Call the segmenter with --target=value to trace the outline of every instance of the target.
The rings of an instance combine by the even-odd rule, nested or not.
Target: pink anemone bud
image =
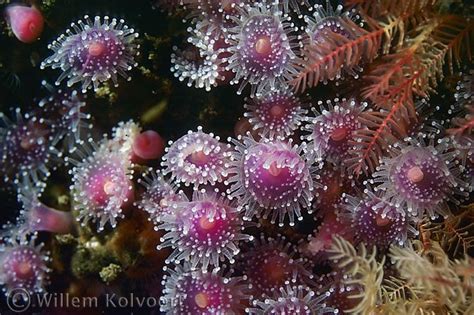
[[[24,6],[18,5],[11,5],[6,8],[6,16],[8,21],[15,36],[22,42],[27,43],[31,43],[37,40],[40,36],[43,30],[44,24],[44,19],[42,14],[37,8],[33,7]]]
[[[135,156],[142,159],[147,160],[157,159],[163,155],[165,146],[165,143],[163,139],[157,132],[150,130],[141,133],[136,137],[133,143],[132,149]]]

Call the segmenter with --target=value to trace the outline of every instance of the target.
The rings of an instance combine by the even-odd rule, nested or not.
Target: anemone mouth
[[[277,119],[280,118],[282,118],[285,113],[285,108],[282,106],[277,104],[270,106],[270,110],[269,112],[271,116]]]
[[[340,143],[340,142],[345,141],[349,133],[347,129],[348,128],[342,127],[340,128],[336,128],[331,132],[330,137],[330,138],[332,141]]]
[[[258,38],[255,43],[255,50],[257,54],[266,56],[270,54],[272,51],[272,45],[270,37],[266,35],[265,35],[258,37]]]
[[[199,292],[194,296],[194,300],[196,304],[198,307],[203,309],[207,308],[210,304],[210,300],[208,294],[207,294],[204,292]]]
[[[210,154],[206,154],[203,150],[197,150],[193,152],[192,152],[186,157],[186,161],[193,164],[197,166],[203,166],[210,163],[211,161],[211,159]]]
[[[19,262],[15,269],[16,276],[20,279],[25,280],[30,279],[33,275],[34,277],[34,269],[30,262],[28,261],[23,261]]]
[[[202,217],[197,221],[199,221],[198,226],[201,230],[205,231],[209,231],[213,230],[217,223],[215,219],[211,219],[207,217]]]
[[[106,46],[105,44],[98,41],[93,41],[89,44],[88,49],[88,54],[93,57],[98,57],[102,55],[106,52]]]
[[[407,172],[407,176],[408,180],[414,184],[416,184],[422,182],[425,176],[423,170],[418,166],[412,166]]]
[[[196,247],[202,246],[203,242],[207,242],[208,246],[213,246],[218,247],[225,246],[227,241],[225,237],[226,233],[232,233],[234,229],[225,222],[221,220],[212,220],[205,219],[200,221],[194,226],[193,231],[196,235],[194,238],[194,243]]]
[[[122,186],[119,181],[121,180],[114,174],[114,170],[111,168],[104,168],[98,167],[89,171],[89,176],[84,183],[85,189],[92,202],[96,205],[95,210],[100,211],[101,207],[103,207],[115,196],[120,194]],[[128,188],[128,180],[126,184]]]
[[[110,196],[114,194],[117,190],[117,186],[113,181],[107,180],[106,180],[103,186],[103,190],[105,194]]]
[[[23,137],[25,138],[20,139],[19,145],[23,150],[27,151],[33,147],[34,145],[34,140],[28,137]]]
[[[203,242],[210,242],[215,246],[225,245],[225,235],[227,233],[235,233],[239,228],[235,224],[237,220],[236,216],[231,212],[227,210],[219,204],[209,204],[207,201],[202,203],[197,203],[192,207],[196,213],[192,220],[191,233],[195,233],[195,242],[198,247]]]
[[[382,229],[384,228],[389,229],[393,221],[387,216],[382,216],[384,215],[377,214],[375,218],[375,223],[378,227]]]
[[[271,176],[275,177],[279,177],[280,174],[282,174],[282,172],[285,172],[286,168],[277,166],[278,165],[274,162],[269,166],[268,171],[268,172]]]

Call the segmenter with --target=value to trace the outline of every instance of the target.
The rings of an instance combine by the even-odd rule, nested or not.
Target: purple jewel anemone
[[[294,145],[291,140],[287,141],[262,139],[259,143],[249,137],[238,137],[242,142],[234,141],[237,150],[233,153],[229,179],[231,186],[229,193],[231,197],[236,197],[239,201],[239,205],[245,209],[245,219],[250,219],[254,216],[266,218],[270,215],[272,224],[278,219],[279,225],[282,226],[286,216],[288,216],[290,225],[294,225],[295,219],[302,220],[301,209],[310,207],[313,196],[313,182],[310,172],[309,165],[302,153],[302,146]]]
[[[383,158],[381,164],[373,175],[372,183],[379,184],[374,190],[382,192],[382,199],[395,205],[395,207],[405,209],[411,215],[420,217],[426,213],[432,217],[436,214],[446,215],[446,200],[454,201],[452,197],[456,194],[467,196],[467,185],[460,178],[460,168],[456,160],[457,150],[452,150],[448,139],[441,139],[436,146],[431,143],[427,145],[410,137],[405,143],[397,143],[391,147],[391,157]]]
[[[328,293],[317,296],[315,292],[304,286],[288,286],[279,288],[279,292],[275,292],[272,296],[261,300],[253,300],[253,307],[246,309],[247,314],[257,315],[276,314],[299,314],[303,315],[326,314],[336,314],[339,312],[331,307],[327,307],[324,301],[330,295]]]
[[[22,233],[18,234],[14,230],[12,235],[2,235],[3,243],[0,247],[0,284],[3,285],[3,290],[7,295],[10,290],[14,290],[20,288],[26,290],[30,294],[43,292],[47,283],[49,269],[47,265],[50,259],[47,253],[42,250],[43,244],[36,245],[36,234],[28,235]]]
[[[197,88],[203,88],[207,91],[209,91],[224,79],[222,73],[225,69],[224,61],[221,57],[225,50],[223,47],[218,47],[212,33],[208,33],[204,30],[194,30],[192,36],[188,38],[188,44],[183,48],[173,47],[174,53],[171,54],[171,61],[172,65],[171,70],[179,81],[183,81],[187,80],[187,86],[192,88],[193,84]]]
[[[18,188],[31,184],[37,188],[44,187],[44,181],[49,177],[50,173],[48,168],[54,152],[55,155],[61,155],[54,147],[52,128],[55,128],[42,118],[34,115],[22,114],[18,107],[15,111],[15,121],[11,121],[2,113],[0,113],[0,173],[5,183],[12,184]]]
[[[167,258],[167,262],[178,262],[182,260],[190,261],[193,268],[199,265],[204,269],[211,265],[217,268],[222,261],[234,262],[234,256],[239,253],[239,242],[253,240],[252,236],[243,233],[244,224],[240,214],[237,210],[225,197],[213,192],[195,191],[191,202],[177,202],[172,215],[165,215],[161,218],[164,223],[157,227],[167,231],[162,239],[158,249],[170,246],[174,249],[173,253]]]
[[[285,138],[291,135],[299,127],[307,112],[304,108],[304,104],[291,92],[285,89],[281,89],[273,92],[267,93],[259,97],[250,98],[244,106],[249,111],[243,115],[247,117],[254,130],[258,130],[259,134],[264,137],[272,138]]]
[[[329,295],[325,301],[328,306],[333,308],[343,314],[347,314],[359,304],[364,294],[364,288],[360,285],[356,283],[354,279],[347,274],[344,270],[339,269],[320,276],[318,282],[319,282],[317,294],[327,294],[329,291]]]
[[[305,30],[310,44],[319,44],[324,45],[324,36],[320,36],[325,32],[333,32],[349,38],[351,37],[351,33],[345,27],[346,24],[342,22],[344,17],[350,17],[351,12],[343,11],[343,6],[339,5],[334,9],[330,2],[327,0],[325,5],[318,4],[314,5],[314,11],[313,16],[307,15],[304,18],[307,25],[306,30]]]
[[[236,263],[236,267],[247,279],[250,294],[257,299],[270,294],[277,292],[279,288],[289,283],[294,284],[308,284],[312,282],[313,276],[307,260],[303,258],[298,258],[295,247],[282,236],[275,238],[266,238],[263,234],[250,246],[245,246]]]
[[[348,100],[344,99],[335,99],[333,102],[328,100],[325,105],[319,100],[320,111],[313,109],[315,116],[308,118],[308,124],[303,128],[311,133],[304,138],[309,142],[309,149],[316,158],[327,158],[339,164],[349,157],[353,139],[353,132],[363,127],[358,120],[359,115],[367,104],[360,104],[356,101],[352,99]]]
[[[139,46],[135,41],[139,34],[124,24],[124,20],[110,19],[107,15],[102,19],[97,15],[93,21],[86,14],[84,21],[80,20],[76,23],[71,24],[72,29],[68,30],[56,40],[47,47],[55,52],[40,64],[42,69],[49,67],[54,69],[59,68],[63,71],[57,80],[56,85],[67,78],[67,85],[70,86],[81,81],[83,93],[92,86],[96,91],[102,83],[112,79],[114,84],[118,85],[118,75],[130,80],[127,72],[137,65],[135,58],[139,53]]]
[[[188,18],[192,19],[196,24],[198,29],[206,29],[217,35],[223,32],[230,27],[235,26],[235,21],[233,20],[240,15],[238,8],[243,6],[245,4],[249,4],[255,2],[255,0],[192,0],[188,1],[184,1],[184,5],[190,12]],[[234,16],[234,19],[230,18]]]
[[[209,134],[203,132],[202,127],[198,127],[198,132],[191,131],[174,142],[170,141],[169,146],[165,150],[162,163],[163,169],[163,174],[171,173],[172,178],[187,185],[194,184],[209,184],[213,185],[217,182],[221,182],[227,175],[230,152],[230,146],[220,142],[220,138],[211,133]]]
[[[367,195],[362,198],[358,198],[350,196],[346,196],[345,203],[343,206],[346,210],[349,217],[348,220],[355,235],[355,241],[363,243],[370,247],[375,246],[382,248],[387,248],[392,244],[403,246],[407,240],[407,236],[413,236],[418,234],[413,224],[413,218],[405,214],[405,211],[397,208],[393,205],[383,201],[372,192],[367,191]]]
[[[83,157],[82,161],[69,160],[75,165],[70,172],[73,183],[70,188],[72,194],[74,210],[79,211],[78,218],[85,226],[90,220],[98,222],[98,231],[102,231],[107,223],[112,227],[116,227],[117,219],[122,217],[122,207],[132,200],[133,196],[133,191],[131,170],[132,165],[127,156],[120,152],[112,151],[108,150],[106,144],[102,144],[100,147],[91,143],[91,148],[86,144],[83,148],[85,152],[80,152]]]
[[[225,277],[215,269],[211,272],[206,272],[202,270],[192,270],[188,264],[177,265],[172,269],[165,268],[167,272],[163,279],[164,288],[163,295],[160,299],[160,311],[167,315],[176,314],[225,314],[234,315],[243,313],[247,298],[244,285],[241,277]]]
[[[231,45],[229,49],[231,55],[228,60],[229,64],[228,69],[235,73],[235,77],[232,83],[241,82],[238,91],[239,95],[249,82],[252,87],[251,93],[261,94],[276,90],[289,81],[295,72],[296,56],[293,49],[296,45],[293,36],[289,35],[292,29],[289,16],[283,14],[276,4],[268,4],[264,2],[258,2],[252,5],[246,5],[239,9],[241,16],[236,20],[237,26],[229,28],[229,41]]]
[[[91,115],[83,112],[83,108],[86,104],[81,96],[74,90],[66,90],[64,91],[60,89],[56,90],[44,80],[42,83],[48,90],[52,94],[48,97],[43,99],[39,102],[39,107],[41,108],[42,116],[47,117],[49,122],[54,128],[55,136],[60,139],[64,139],[66,146],[70,151],[74,150],[76,144],[82,140],[88,134],[84,134],[87,130],[92,128],[92,124],[88,124],[87,121],[91,119]]]
[[[178,185],[170,183],[166,180],[164,178],[160,171],[151,171],[148,175],[144,176],[143,180],[139,178],[138,182],[142,184],[145,188],[145,190],[136,204],[139,208],[145,211],[149,214],[150,220],[156,224],[162,223],[162,217],[165,215],[171,215],[176,207],[177,203],[180,202],[188,201],[186,195],[181,191],[177,191],[179,187]]]

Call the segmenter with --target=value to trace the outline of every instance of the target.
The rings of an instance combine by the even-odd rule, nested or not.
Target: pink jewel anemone
[[[239,253],[239,241],[251,241],[253,237],[243,233],[244,223],[239,212],[224,196],[220,196],[216,193],[202,191],[195,191],[191,202],[177,202],[173,214],[162,216],[163,224],[159,225],[159,229],[167,230],[158,249],[170,246],[174,249],[173,253],[167,258],[166,263],[177,262],[183,260],[190,261],[193,268],[201,264],[203,270],[210,265],[216,267],[223,261],[234,262],[234,256]]]
[[[48,281],[48,274],[50,270],[47,266],[50,259],[48,253],[42,250],[43,244],[35,245],[36,241],[36,234],[28,235],[22,233],[17,234],[18,231],[13,231],[13,235],[3,235],[3,243],[0,247],[0,282],[3,286],[3,290],[7,295],[10,290],[22,288],[31,294],[43,292]]]
[[[291,92],[287,90],[278,90],[278,91],[267,93],[261,96],[248,99],[245,108],[249,111],[243,115],[247,117],[254,130],[258,130],[259,134],[264,137],[273,138],[285,138],[291,135],[301,124],[307,112],[304,108],[304,104]]]
[[[268,4],[264,2],[256,2],[256,4],[239,7],[240,18],[236,20],[237,25],[229,29],[229,39],[230,45],[229,50],[231,54],[228,60],[228,69],[235,72],[235,78],[232,83],[241,83],[238,91],[239,95],[248,83],[252,86],[251,94],[263,94],[277,89],[291,79],[292,75],[296,72],[296,56],[293,50],[297,45],[291,33],[292,27],[289,16],[283,15],[277,4]]]
[[[139,34],[124,24],[124,20],[111,19],[107,15],[102,19],[97,15],[93,21],[86,14],[84,21],[80,20],[76,23],[71,24],[72,30],[68,30],[56,40],[47,47],[55,52],[40,64],[42,69],[49,67],[54,69],[59,68],[63,71],[57,80],[56,85],[67,78],[67,85],[71,86],[76,83],[81,82],[83,93],[92,86],[96,91],[102,83],[112,79],[114,84],[118,85],[118,76],[122,76],[128,80],[132,79],[126,72],[137,66],[135,58],[139,53],[139,46],[135,41]]]
[[[122,208],[133,199],[132,171],[131,171],[132,165],[127,155],[116,151],[110,151],[107,144],[109,140],[98,146],[92,143],[83,147],[85,153],[81,153],[83,157],[82,161],[78,161],[71,159],[67,159],[75,165],[70,172],[73,183],[70,188],[72,193],[74,210],[79,211],[78,218],[85,226],[90,220],[98,222],[98,230],[102,231],[107,223],[114,229],[119,218],[123,217]]]
[[[318,102],[321,112],[313,108],[315,116],[308,118],[308,124],[303,128],[311,133],[303,138],[309,142],[309,149],[316,158],[327,158],[339,164],[350,157],[350,151],[353,146],[353,133],[357,130],[363,128],[358,119],[359,115],[365,107],[366,103],[360,104],[355,100],[337,99],[333,101],[327,101],[325,106],[322,101]]]
[[[452,149],[449,139],[441,139],[437,145],[431,144],[427,145],[415,139],[410,138],[404,143],[397,143],[391,147],[391,156],[383,158],[381,164],[373,174],[373,178],[370,182],[379,186],[374,189],[382,193],[381,198],[407,211],[410,215],[421,217],[426,213],[434,218],[437,214],[447,215],[445,209],[447,200],[455,202],[453,195],[467,196],[468,185],[461,179],[461,169],[456,159],[458,152]]]
[[[266,218],[270,215],[273,224],[278,218],[279,225],[283,225],[284,220],[287,215],[292,226],[295,222],[295,218],[302,220],[301,209],[310,207],[313,196],[313,181],[310,174],[310,167],[303,154],[302,146],[293,145],[291,140],[286,142],[278,140],[272,141],[263,138],[259,143],[249,137],[238,137],[242,142],[234,141],[237,150],[233,153],[233,160],[229,180],[231,187],[229,191],[230,196],[238,199],[241,206],[245,208],[246,219],[250,219],[254,216]]]
[[[162,163],[163,169],[163,174],[171,173],[171,178],[188,185],[209,184],[213,185],[217,182],[220,182],[227,176],[230,151],[230,146],[220,142],[220,138],[211,133],[209,134],[203,132],[201,127],[195,132],[191,131],[174,142],[170,141],[169,146],[165,150]]]
[[[216,268],[211,272],[206,272],[202,270],[194,270],[187,264],[174,266],[174,270],[166,268],[167,272],[163,279],[164,288],[163,295],[160,299],[160,311],[167,315],[178,314],[224,314],[235,315],[243,313],[243,307],[247,302],[248,297],[245,292],[245,286],[241,277],[229,277],[223,276]]]

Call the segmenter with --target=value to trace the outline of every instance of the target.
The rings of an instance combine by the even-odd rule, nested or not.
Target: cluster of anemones
[[[74,90],[64,89],[54,89],[48,84],[43,82],[51,94],[39,102],[38,107],[29,112],[22,114],[19,109],[14,110],[15,119],[10,120],[7,114],[0,113],[0,151],[1,161],[0,172],[5,183],[20,189],[25,189],[42,187],[50,172],[60,161],[62,149],[61,144],[65,143],[68,151],[74,151],[78,143],[86,139],[91,125],[86,123],[90,116],[84,113],[85,99]],[[58,86],[66,77],[68,88],[77,82],[82,82],[83,93],[92,85],[96,90],[102,83],[111,79],[116,85],[118,76],[131,78],[125,73],[137,65],[135,59],[139,52],[139,45],[134,42],[138,34],[132,29],[125,25],[123,20],[95,17],[93,21],[87,15],[83,21],[71,24],[72,30],[68,30],[49,46],[55,53],[42,63],[41,67],[59,68],[63,71],[56,82]],[[38,9],[17,5],[9,8],[10,25],[26,29],[15,29],[21,39],[25,36],[24,32],[32,32],[36,24],[32,24],[38,13]]]
[[[309,260],[300,256],[293,245],[283,237],[270,238],[262,234],[255,247],[248,244],[254,239],[251,231],[260,225],[259,220],[269,219],[270,223],[295,225],[295,218],[302,219],[302,208],[309,211],[313,197],[313,168],[320,168],[320,162],[312,163],[307,159],[303,144],[299,145],[283,136],[278,139],[264,138],[256,140],[248,136],[231,140],[232,145],[223,142],[212,134],[206,134],[200,126],[197,131],[191,131],[175,141],[170,141],[162,160],[162,170],[154,171],[142,180],[145,190],[135,203],[148,213],[157,230],[164,231],[158,250],[171,246],[172,251],[166,262],[175,266],[165,278],[165,295],[162,300],[170,302],[161,310],[172,314],[172,305],[183,311],[200,310],[205,313],[220,310],[230,314],[238,313],[244,304],[254,304],[257,308],[263,306],[256,301],[268,295],[280,293],[289,282],[307,292],[312,292],[309,287],[314,282]],[[234,292],[234,286],[229,287],[229,294],[245,301],[238,304],[224,304],[225,300],[218,285],[219,281],[239,284],[239,290]],[[322,298],[313,297],[313,292],[301,300],[302,307],[325,308],[319,304]],[[234,275],[223,281],[220,273],[211,272],[216,268],[226,269],[229,264],[235,266]],[[216,281],[211,291],[202,281]],[[184,289],[193,294],[182,297]]]
[[[196,87],[209,89],[213,86],[226,83],[239,84],[239,94],[249,83],[252,88],[252,95],[259,95],[268,90],[276,91],[284,86],[286,82],[296,73],[298,42],[290,16],[283,11],[288,11],[289,4],[294,8],[299,8],[296,1],[285,2],[271,1],[235,0],[227,1],[197,0],[199,1],[183,1],[183,8],[189,12],[188,18],[194,26],[190,29],[191,33],[186,49],[177,50],[172,56],[172,70],[181,81],[187,79],[190,86],[194,83]]]
[[[157,229],[164,232],[158,250],[169,246],[174,250],[165,262],[176,265],[168,279],[169,294],[180,295],[174,274],[190,275],[183,285],[197,285],[200,290],[192,301],[182,305],[183,309],[225,307],[218,296],[214,302],[213,294],[225,294],[220,291],[204,292],[206,286],[198,281],[232,281],[246,283],[245,293],[239,288],[236,293],[249,300],[248,310],[257,313],[268,308],[295,310],[301,307],[313,307],[325,309],[310,288],[314,282],[309,261],[321,262],[334,234],[339,234],[352,240],[385,249],[392,244],[403,245],[407,238],[417,234],[412,224],[424,213],[433,214],[442,210],[441,205],[465,186],[458,176],[459,166],[455,163],[458,151],[450,149],[449,141],[423,145],[413,140],[393,147],[393,157],[386,159],[366,184],[381,183],[373,193],[370,188],[353,197],[347,194],[357,191],[346,167],[338,168],[328,162],[322,167],[321,158],[315,158],[314,150],[304,142],[297,144],[290,138],[283,137],[279,139],[240,137],[228,144],[198,128],[173,142],[165,149],[160,170],[153,170],[141,180],[144,189],[135,196],[134,174],[134,160],[148,156],[156,159],[157,134],[149,131],[143,132],[138,124],[130,120],[115,127],[110,138],[84,144],[76,153],[78,157],[65,159],[74,165],[71,171],[73,182],[71,189],[76,217],[84,224],[94,221],[99,232],[109,226],[114,228],[125,214],[125,209],[134,204],[147,213]],[[254,246],[243,245],[253,239],[251,229],[265,222],[294,225],[296,219],[302,220],[302,209],[322,211],[323,221],[316,233],[302,249],[301,254],[291,249],[295,246],[283,237],[271,238],[262,235]],[[71,215],[48,207],[38,200],[38,196],[23,194],[23,230],[69,233],[73,228]],[[219,268],[235,262],[235,275],[228,279],[212,272],[209,268]],[[331,148],[320,149],[323,156],[330,156]],[[278,304],[294,293],[298,298],[289,297],[290,304]],[[181,183],[192,187],[186,191],[181,190]],[[185,268],[180,266],[182,261],[186,261]]]
[[[75,233],[74,219],[96,232],[112,231],[132,211],[143,211],[161,234],[158,250],[172,248],[166,262],[160,311],[167,313],[220,314],[313,314],[338,313],[337,307],[347,308],[347,292],[360,289],[346,286],[344,274],[332,275],[330,285],[317,286],[314,266],[324,265],[335,235],[384,250],[393,244],[402,245],[417,233],[414,225],[425,216],[448,215],[446,203],[455,200],[454,195],[466,196],[470,188],[464,181],[467,165],[461,154],[460,139],[428,137],[438,142],[408,139],[390,146],[389,156],[382,159],[376,171],[364,182],[353,177],[346,165],[356,144],[354,132],[365,128],[362,114],[366,106],[356,96],[317,103],[308,116],[311,99],[297,95],[287,86],[305,53],[305,45],[323,45],[328,31],[350,39],[353,34],[340,19],[352,17],[340,7],[310,6],[307,0],[256,1],[250,0],[183,0],[178,3],[159,1],[174,8],[181,6],[190,13],[186,17],[193,25],[185,48],[174,48],[171,70],[180,81],[208,90],[219,84],[239,84],[238,94],[251,85],[251,97],[246,100],[248,131],[226,142],[200,127],[166,144],[156,131],[144,130],[134,121],[120,122],[109,137],[94,142],[86,132],[88,115],[82,112],[86,99],[77,92],[66,89],[50,90],[51,95],[41,100],[37,110],[23,115],[17,109],[15,122],[1,115],[0,135],[1,171],[5,182],[17,185],[22,208],[17,227],[4,236],[0,252],[0,282],[6,291],[19,287],[34,292],[43,290],[47,277],[47,256],[35,238],[38,231],[60,234]],[[93,21],[87,16],[49,46],[55,53],[43,62],[42,67],[59,68],[63,71],[55,84],[67,79],[68,86],[81,82],[83,92],[92,87],[96,90],[110,79],[116,84],[118,76],[129,78],[127,72],[135,66],[139,47],[135,40],[138,35],[121,20],[96,17]],[[65,160],[70,164],[72,212],[63,212],[48,206],[40,200],[42,188],[56,157],[61,157],[58,144],[65,143],[71,154]],[[310,238],[300,242],[273,232],[286,225],[284,232],[291,236],[307,229],[306,224],[296,224],[314,212],[319,224]],[[293,10],[307,24],[302,36],[293,35],[299,30],[292,23]],[[143,176],[135,176],[138,165],[158,165]],[[468,134],[461,144],[472,144],[472,135]],[[302,13],[306,11],[314,11],[313,18]]]
[[[353,11],[344,11],[342,5],[333,8],[329,1],[324,4],[312,4],[307,0],[273,0],[269,1],[239,0],[216,1],[212,0],[185,0],[170,6],[169,1],[158,1],[158,5],[172,13],[180,9],[186,12],[186,19],[192,26],[188,28],[191,34],[184,49],[175,48],[176,52],[172,56],[172,70],[181,81],[188,80],[188,85],[210,90],[214,86],[231,83],[239,85],[238,91],[239,95],[247,85],[251,85],[251,95],[263,96],[270,91],[275,92],[288,86],[290,81],[296,77],[302,64],[307,60],[315,45],[328,46],[324,41],[330,32],[348,39],[354,38],[354,32],[345,20],[356,20],[360,17]],[[354,69],[338,69],[335,75],[320,77],[340,77],[343,70],[355,75]],[[309,76],[308,81],[312,82],[313,78]],[[300,28],[296,23],[304,25]]]

